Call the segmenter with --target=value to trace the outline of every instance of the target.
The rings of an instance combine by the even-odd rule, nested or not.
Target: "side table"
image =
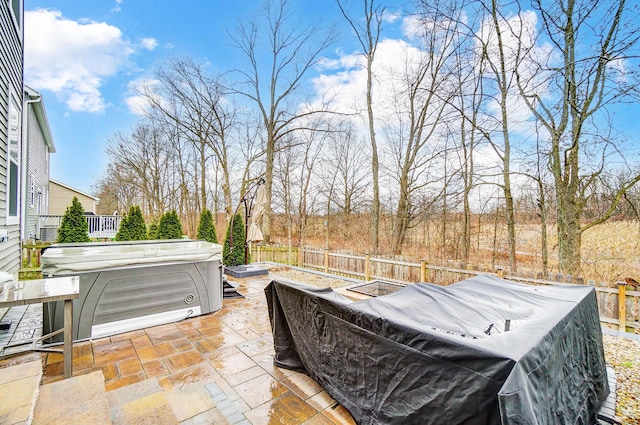
[[[79,298],[79,278],[75,276],[64,277],[6,282],[0,285],[0,307],[5,307],[59,301],[64,301],[64,328],[32,340],[30,346],[23,350],[11,351],[10,355],[26,351],[58,351],[51,350],[49,345],[36,344],[64,331],[64,377],[69,378],[72,374],[73,314],[73,299]],[[3,348],[25,344],[23,342],[9,344]]]

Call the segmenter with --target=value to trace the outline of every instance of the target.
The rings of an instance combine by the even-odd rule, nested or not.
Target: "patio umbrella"
[[[247,242],[258,242],[264,239],[263,235],[258,225],[258,223],[264,213],[267,201],[265,185],[260,183],[256,192],[255,199],[251,214],[251,222],[247,231]]]

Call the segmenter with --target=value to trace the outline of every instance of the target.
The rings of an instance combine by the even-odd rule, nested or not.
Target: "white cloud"
[[[97,113],[103,112],[107,105],[100,90],[104,80],[115,75],[127,65],[130,57],[134,51],[130,42],[125,39],[120,29],[104,22],[97,22],[86,20],[73,21],[62,16],[62,12],[55,10],[38,9],[25,12],[25,80],[36,89],[44,89],[52,91],[65,101],[70,110]]]
[[[112,9],[112,12],[119,12],[123,9],[121,9],[121,5],[123,0],[116,0],[115,5]]]
[[[356,110],[361,112],[366,110],[366,81],[367,75],[364,56],[358,53],[342,54],[338,52],[340,57],[331,61],[327,60],[319,70],[328,72],[323,73],[314,79],[315,92],[324,94],[323,99],[331,98],[333,110],[348,113],[352,113]],[[393,95],[398,91],[393,87],[406,70],[406,66],[415,63],[422,55],[420,51],[403,40],[395,39],[383,39],[378,45],[373,66],[374,82],[373,80],[374,108],[378,105],[376,115],[379,117],[389,112],[393,101]]]
[[[150,94],[154,92],[154,87],[158,85],[159,81],[155,79],[143,78],[139,78],[128,83],[128,93],[125,102],[132,113],[141,116],[145,116],[150,106],[149,102],[145,94]]]
[[[399,11],[391,12],[387,10],[385,10],[382,17],[383,22],[389,23],[393,23],[402,16],[401,12]]]
[[[157,47],[158,43],[156,39],[152,38],[143,38],[141,42],[141,46],[145,49],[151,51],[155,49]]]
[[[337,59],[331,59],[327,57],[321,58],[316,65],[316,69],[320,72],[324,71],[341,70],[349,69],[359,67],[363,64],[362,55],[356,52],[349,54],[345,54],[339,50],[335,53],[339,54]]]

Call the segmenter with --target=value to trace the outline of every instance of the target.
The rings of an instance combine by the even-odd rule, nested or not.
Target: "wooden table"
[[[72,374],[73,315],[73,299],[79,298],[79,277],[75,276],[54,278],[5,282],[4,284],[0,284],[0,307],[6,307],[60,301],[64,301],[64,328],[38,338],[33,339],[29,348],[15,352],[11,352],[11,354],[24,351],[35,350],[51,351],[48,346],[35,344],[64,331],[64,377],[69,378]],[[8,344],[5,348],[24,344],[24,342]]]

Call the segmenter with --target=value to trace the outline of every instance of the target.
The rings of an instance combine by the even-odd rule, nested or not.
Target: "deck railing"
[[[110,239],[114,238],[119,228],[123,216],[113,215],[106,216],[104,215],[84,215],[87,221],[89,232],[89,237],[93,239]],[[40,215],[38,219],[38,234],[43,241],[54,240],[57,235],[57,229],[59,229],[62,221],[62,215]]]

